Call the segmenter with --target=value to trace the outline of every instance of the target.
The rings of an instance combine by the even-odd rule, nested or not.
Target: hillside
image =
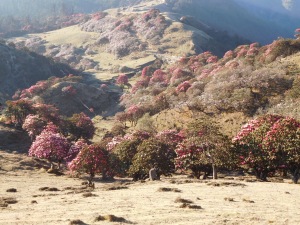
[[[122,96],[122,104],[126,107],[125,114],[134,106],[139,107],[142,113],[138,114],[141,119],[143,114],[148,113],[152,116],[151,123],[159,130],[183,127],[193,118],[206,114],[213,118],[224,127],[226,133],[233,136],[244,122],[249,118],[268,113],[274,113],[293,117],[299,119],[299,83],[300,63],[299,59],[300,45],[299,40],[280,39],[269,45],[260,47],[257,43],[240,46],[232,51],[228,51],[221,59],[208,52],[189,57],[184,57],[175,63],[170,65],[165,69],[150,72],[150,68],[144,70],[131,90]],[[143,117],[139,123],[146,123]]]
[[[0,77],[2,82],[0,84],[0,98],[2,103],[5,99],[9,99],[18,89],[22,89],[27,88],[34,84],[38,81],[43,79],[47,79],[53,76],[62,77],[74,72],[76,71],[67,65],[60,63],[55,62],[52,60],[45,57],[29,51],[25,50],[16,49],[14,45],[7,45],[2,43],[0,46]]]

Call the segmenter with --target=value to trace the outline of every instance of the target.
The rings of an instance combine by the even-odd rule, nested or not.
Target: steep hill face
[[[181,15],[189,15],[194,17],[212,27],[220,30],[224,30],[232,34],[236,34],[255,42],[259,42],[262,44],[266,44],[271,42],[278,37],[292,37],[295,29],[299,20],[290,16],[292,14],[282,14],[279,12],[274,16],[274,11],[259,4],[252,6],[251,1],[227,0],[229,1],[215,0],[210,1],[200,0],[194,0],[190,1],[184,0],[170,0],[160,6],[163,10],[175,12]],[[271,9],[272,7],[274,0],[270,5]],[[261,11],[264,13],[257,13]],[[280,20],[276,17],[282,18]],[[253,9],[254,6],[257,7]]]
[[[43,79],[47,79],[52,76],[57,76],[59,77],[67,75],[75,71],[68,66],[60,63],[55,63],[54,61],[49,59],[45,57],[29,51],[17,50],[13,45],[9,46],[5,44],[0,44],[0,77],[1,81],[0,86],[0,95],[2,101],[11,97],[18,89],[22,89],[27,88],[34,84],[38,81]]]

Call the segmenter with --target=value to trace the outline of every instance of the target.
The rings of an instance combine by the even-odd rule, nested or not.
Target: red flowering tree
[[[263,145],[272,153],[272,156],[278,158],[278,168],[285,169],[290,172],[293,178],[293,182],[297,183],[299,179],[300,167],[300,122],[292,118],[287,117],[276,121],[267,133],[264,139]]]
[[[241,131],[234,137],[233,142],[239,152],[241,164],[246,165],[250,168],[252,168],[256,174],[256,177],[262,180],[266,180],[269,173],[275,171],[280,163],[280,159],[279,156],[273,148],[265,144],[267,134],[276,122],[281,120],[284,117],[276,115],[266,115],[252,120],[242,127]]]
[[[121,76],[120,74],[116,80],[116,84],[121,86],[122,87],[126,86],[124,85],[129,86],[128,80],[129,82],[127,75],[125,74],[121,74]]]
[[[73,172],[81,172],[86,173],[90,176],[89,177],[88,179],[90,187],[93,183],[92,182],[96,174],[100,173],[104,174],[107,173],[109,166],[109,155],[108,151],[101,146],[96,144],[91,144],[93,145],[89,145],[83,146],[83,147],[78,154],[75,159],[72,160],[68,165],[69,169]]]
[[[73,137],[73,139],[77,140],[81,138],[85,139],[86,140],[93,138],[93,136],[95,132],[95,127],[91,119],[87,115],[82,112],[78,114],[74,114],[70,119],[69,117],[69,131]]]
[[[51,169],[55,168],[53,162],[58,162],[58,168],[60,168],[60,164],[64,159],[67,155],[70,147],[70,144],[67,139],[58,132],[58,128],[54,125],[51,123],[47,125],[47,126],[41,133],[41,134],[37,136],[35,140],[32,144],[29,150],[29,156],[33,156],[38,158],[47,159],[51,164]]]

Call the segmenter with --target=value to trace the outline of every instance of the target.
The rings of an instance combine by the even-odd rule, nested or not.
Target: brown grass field
[[[129,179],[118,178],[113,182],[104,182],[97,178],[95,182],[95,189],[89,189],[82,185],[83,179],[72,178],[67,175],[58,176],[46,173],[45,169],[39,167],[41,162],[20,154],[1,151],[0,158],[0,224],[6,225],[21,224],[126,224],[175,224],[179,225],[194,224],[294,224],[300,224],[299,200],[300,194],[299,185],[290,184],[287,180],[277,180],[277,182],[260,182],[248,177],[227,177],[214,181],[210,179],[206,181],[191,179],[184,175],[175,175],[171,177],[164,177],[159,181],[133,182]]]

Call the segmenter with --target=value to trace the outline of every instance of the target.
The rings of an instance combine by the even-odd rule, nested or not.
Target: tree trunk
[[[300,177],[299,176],[299,168],[296,169],[296,170],[292,172],[292,179],[295,185],[296,184],[297,184]]]
[[[213,179],[218,179],[217,174],[217,168],[213,163],[212,165],[213,175]]]
[[[93,174],[95,173],[90,173],[90,177],[88,179],[88,186],[91,187],[93,186],[93,182],[92,182],[95,175]]]

